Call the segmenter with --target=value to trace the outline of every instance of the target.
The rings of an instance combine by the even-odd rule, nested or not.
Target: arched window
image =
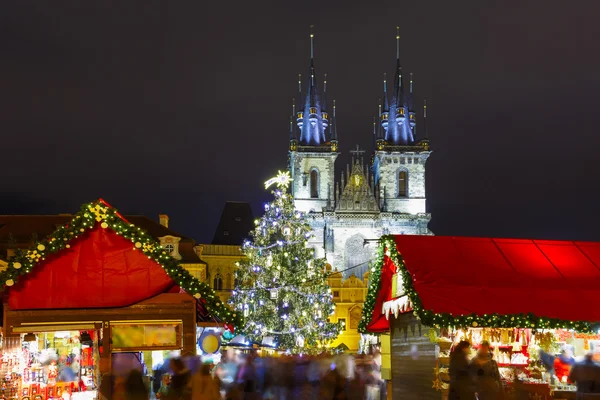
[[[216,290],[222,290],[223,286],[223,280],[220,274],[217,274],[214,279],[213,282],[213,289]]]
[[[400,170],[398,174],[398,197],[407,197],[408,195],[408,172],[405,170]]]
[[[314,168],[310,173],[310,192],[311,198],[317,198],[319,197],[318,188],[318,171]]]

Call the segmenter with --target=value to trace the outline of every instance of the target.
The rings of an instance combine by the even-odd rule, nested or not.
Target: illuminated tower
[[[337,155],[338,145],[335,115],[335,100],[332,117],[327,113],[328,107],[326,100],[326,74],[323,86],[323,91],[319,92],[314,61],[314,36],[311,25],[310,40],[310,56],[309,73],[306,92],[303,97],[301,76],[299,74],[299,94],[298,109],[292,109],[295,115],[297,130],[291,125],[291,132],[289,152],[289,166],[293,181],[292,186],[292,191],[297,209],[304,212],[319,212],[331,208],[334,202],[334,166]],[[300,138],[295,139],[298,133]]]
[[[386,212],[417,215],[426,213],[425,172],[425,165],[430,153],[428,140],[424,129],[425,137],[420,140],[416,140],[416,114],[414,108],[414,86],[413,75],[410,74],[408,93],[405,93],[404,80],[400,57],[400,43],[399,28],[397,28],[396,41],[396,64],[392,94],[388,94],[387,81],[384,76],[384,83],[383,104],[380,108],[379,114],[380,124],[376,133],[376,149],[373,163],[373,167],[380,205],[382,212]],[[426,110],[424,106],[424,125],[426,120]]]

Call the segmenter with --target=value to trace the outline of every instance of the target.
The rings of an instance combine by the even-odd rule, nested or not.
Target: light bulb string
[[[362,266],[369,263],[371,261],[366,261],[361,263],[345,269],[336,271],[326,275],[325,278],[326,279],[334,275],[339,273],[343,273],[348,271]],[[262,287],[260,289],[269,290],[287,288],[290,286],[286,285],[284,286]],[[242,291],[251,292],[259,289],[224,289],[222,291]],[[302,283],[310,283],[321,279],[315,278]]]
[[[299,244],[304,242],[304,240],[300,240],[296,241],[290,242],[285,242],[281,241],[267,246],[255,246],[251,244],[248,242],[243,245],[244,248],[249,248],[258,250],[262,251],[263,250],[267,250],[278,246],[291,245]]]

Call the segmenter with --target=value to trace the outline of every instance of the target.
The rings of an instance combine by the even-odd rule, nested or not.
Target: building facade
[[[373,258],[377,238],[387,234],[404,234],[431,235],[428,225],[431,217],[426,210],[425,172],[427,159],[431,154],[426,125],[426,104],[423,108],[423,133],[419,139],[416,134],[417,118],[414,102],[412,73],[406,88],[399,53],[399,34],[396,35],[396,62],[393,83],[389,91],[387,81],[384,77],[382,100],[379,105],[378,119],[374,124],[373,135],[375,150],[373,156],[365,160],[365,152],[358,147],[351,151],[351,161],[336,179],[335,162],[339,154],[335,100],[329,109],[325,80],[321,91],[317,83],[314,57],[313,36],[311,32],[311,52],[308,81],[304,93],[299,79],[298,109],[294,106],[290,127],[289,168],[293,180],[292,191],[297,209],[305,213],[315,233],[309,243],[318,257],[325,257],[332,268],[329,280],[336,304],[336,312],[331,318],[333,322],[342,321],[346,327],[334,345],[345,345],[351,350],[358,350],[360,335],[357,330],[367,290],[369,263]]]

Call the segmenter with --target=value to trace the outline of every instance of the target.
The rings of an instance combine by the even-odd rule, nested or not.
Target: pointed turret
[[[330,131],[331,129],[331,139],[330,139],[332,151],[336,152],[338,148],[337,126],[336,109],[336,100],[333,100],[333,106],[332,121]]]
[[[416,116],[414,108],[413,79],[413,73],[409,73],[409,95],[407,101],[407,105],[409,117],[409,121],[411,128],[413,131],[413,137],[415,137],[415,133],[414,130],[416,123]]]
[[[380,117],[381,123],[384,129],[387,131],[389,118],[389,106],[387,88],[387,75],[388,74],[384,73],[383,84],[383,103],[382,108],[380,113]]]
[[[310,53],[309,76],[306,95],[304,101],[304,106],[302,112],[298,111],[298,126],[301,131],[299,142],[300,146],[319,146],[325,144],[326,140],[325,135],[325,131],[328,125],[328,117],[323,96],[319,92],[317,82],[316,71],[314,63],[314,35],[311,25],[310,36]]]
[[[382,124],[378,124],[377,128],[376,141],[376,150],[380,151],[384,149],[385,143],[385,136],[383,130]],[[378,114],[380,121],[382,118],[382,106],[381,101],[379,101],[378,108]]]
[[[295,113],[298,127],[301,130],[303,126],[304,116],[302,105],[303,104],[302,91],[302,75],[298,73],[298,104],[299,106],[297,112]]]
[[[430,151],[430,142],[428,137],[427,124],[427,101],[425,98],[423,106],[423,135],[424,135],[423,139],[421,139],[419,143],[423,150],[426,151]]]
[[[294,122],[294,120],[296,116],[296,110],[295,99],[292,99],[292,114],[290,117],[290,133],[289,131],[290,149],[292,151],[296,151],[297,147],[297,141],[296,130]]]

